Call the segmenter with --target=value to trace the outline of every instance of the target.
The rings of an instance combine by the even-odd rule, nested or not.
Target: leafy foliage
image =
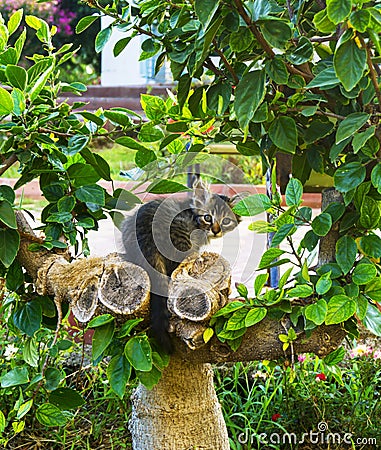
[[[163,194],[187,189],[173,179],[188,166],[205,158],[209,143],[231,142],[244,156],[260,156],[264,172],[272,168],[272,196],[251,196],[236,206],[236,214],[251,216],[266,211],[271,219],[251,223],[252,231],[274,233],[273,244],[261,257],[259,271],[288,264],[277,289],[265,289],[266,273],[259,274],[254,283],[254,297],[244,285],[238,288],[243,301],[234,301],[216,314],[204,335],[206,341],[214,334],[236,350],[247,328],[267,317],[277,320],[288,314],[294,326],[279,338],[286,350],[296,338],[298,328],[308,332],[322,324],[342,324],[351,336],[356,336],[358,320],[380,336],[380,277],[381,239],[378,234],[381,217],[380,127],[381,97],[379,82],[380,40],[380,5],[378,1],[332,0],[326,2],[247,0],[170,1],[144,0],[133,5],[115,0],[106,3],[90,0],[86,4],[114,20],[96,35],[95,48],[100,53],[116,28],[127,33],[114,47],[115,56],[126,50],[132,37],[144,35],[140,60],[156,57],[156,71],[167,61],[177,84],[177,96],[170,91],[167,99],[146,94],[140,97],[145,119],[123,107],[89,112],[82,102],[58,102],[60,94],[71,91],[80,96],[87,88],[80,82],[64,83],[60,77],[60,67],[75,54],[71,44],[55,47],[54,30],[44,19],[31,15],[25,19],[29,31],[33,30],[40,43],[39,53],[28,55],[31,65],[27,70],[21,58],[27,32],[16,33],[24,15],[20,9],[0,25],[0,120],[2,173],[16,161],[20,162],[20,176],[15,189],[37,177],[48,204],[41,214],[41,228],[46,238],[33,244],[32,249],[54,251],[73,246],[73,257],[88,255],[87,232],[98,229],[98,222],[109,215],[116,220],[120,209],[131,209],[139,200],[132,192],[119,190],[109,193],[98,181],[112,182],[108,162],[90,150],[92,141],[98,136],[113,140],[135,154],[135,168],[125,173],[127,179],[138,181],[137,187],[149,180],[148,192]],[[60,403],[65,393],[60,374],[47,364],[59,348],[55,341],[42,341],[49,329],[56,326],[57,316],[52,299],[40,296],[16,259],[20,241],[15,218],[15,196],[12,189],[0,187],[0,269],[7,289],[3,306],[9,326],[22,335],[24,360],[1,373],[1,384],[7,389],[23,391],[16,413],[21,417],[34,407],[39,421],[49,427],[63,424],[72,405],[81,403],[73,391],[66,409]],[[88,326],[94,328],[93,363],[111,355],[107,373],[112,390],[123,398],[127,381],[134,375],[149,388],[157,382],[169,359],[160,354],[136,321],[117,327],[114,318],[101,316]],[[344,199],[313,218],[311,209],[302,205],[303,186],[313,170],[331,176],[335,187]],[[281,152],[290,155],[293,173],[285,191],[285,207],[276,188],[273,159]],[[339,233],[334,261],[318,266],[313,264],[318,245],[334,229]],[[33,391],[44,385],[50,393],[48,405],[34,403]],[[77,32],[99,25],[100,16],[92,15],[79,20]],[[294,246],[293,235],[303,226],[310,225],[299,247]],[[41,366],[42,357],[46,362],[36,375],[34,368]]]

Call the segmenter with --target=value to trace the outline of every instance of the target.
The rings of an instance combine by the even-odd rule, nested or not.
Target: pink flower
[[[306,354],[299,354],[298,356],[298,360],[301,364],[302,363],[306,360]]]
[[[324,373],[320,373],[316,375],[315,380],[318,382],[322,381],[326,381],[327,378],[325,374]]]
[[[373,358],[377,360],[380,359],[381,359],[381,350],[376,350],[375,352],[374,350],[373,357]]]
[[[372,352],[373,351],[372,348],[364,344],[361,344],[356,347],[352,349],[351,349],[349,353],[351,358],[361,357],[364,356],[369,356]]]

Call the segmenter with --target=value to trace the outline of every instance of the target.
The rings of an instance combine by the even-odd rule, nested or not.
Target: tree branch
[[[357,34],[361,43],[362,47],[365,49],[367,58],[367,63],[369,70],[370,77],[375,90],[376,96],[378,100],[378,111],[381,112],[381,92],[380,87],[378,83],[378,77],[374,66],[372,61],[372,57],[371,53],[370,46],[366,44],[363,38],[360,34]]]
[[[275,54],[270,46],[267,42],[263,37],[261,33],[257,27],[252,21],[245,9],[241,1],[242,0],[234,0],[237,10],[239,14],[245,22],[264,50],[270,58],[274,58]]]
[[[18,159],[16,155],[17,154],[12,154],[12,155],[3,161],[2,162],[0,166],[0,176],[8,170]]]

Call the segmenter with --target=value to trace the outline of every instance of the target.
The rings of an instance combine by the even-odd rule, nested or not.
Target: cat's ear
[[[200,208],[205,207],[205,206],[210,199],[211,195],[211,193],[208,187],[208,185],[201,179],[199,178],[194,182],[193,187],[193,197],[192,202],[194,207],[196,208]]]
[[[237,194],[230,198],[229,197],[228,203],[231,208],[232,208],[237,205],[240,201],[249,196],[252,195],[250,192],[245,191]]]

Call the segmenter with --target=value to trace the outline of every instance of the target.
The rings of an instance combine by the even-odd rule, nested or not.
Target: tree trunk
[[[150,391],[140,384],[132,396],[132,416],[129,423],[129,429],[132,435],[133,445],[133,450],[186,450],[191,449],[214,450],[229,450],[229,444],[227,430],[213,384],[213,372],[210,364],[192,364],[178,357],[173,356],[159,383]]]

